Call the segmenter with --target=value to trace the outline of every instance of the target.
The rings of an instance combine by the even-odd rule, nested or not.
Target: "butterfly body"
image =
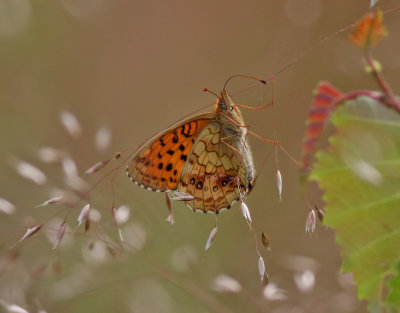
[[[223,209],[230,208],[233,202],[245,198],[252,187],[255,175],[255,171],[251,152],[246,141],[246,128],[239,108],[234,104],[224,89],[215,107],[214,112],[201,114],[172,126],[151,139],[134,155],[127,168],[128,177],[138,185],[149,190],[167,192],[174,191],[186,193],[194,198],[184,202],[195,211],[218,213]]]

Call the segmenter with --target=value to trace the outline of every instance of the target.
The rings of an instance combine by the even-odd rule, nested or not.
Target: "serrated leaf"
[[[317,145],[328,121],[330,115],[334,110],[339,102],[344,96],[340,91],[327,82],[321,81],[317,86],[314,92],[314,96],[312,104],[309,111],[306,123],[306,132],[303,139],[302,154],[302,158],[301,171],[304,178],[305,176],[312,164],[312,160],[317,149]]]
[[[329,139],[330,145],[326,151],[317,154],[317,163],[309,179],[315,179],[325,192],[323,198],[327,205],[324,223],[335,230],[337,242],[341,245],[343,258],[342,271],[353,272],[358,289],[359,298],[368,299],[373,303],[377,302],[384,306],[387,304],[381,295],[382,288],[388,288],[387,283],[391,276],[391,294],[400,294],[400,284],[395,283],[399,279],[399,273],[395,267],[399,260],[400,234],[400,115],[368,97],[360,97],[353,101],[348,101],[333,114],[332,122],[338,131]]]
[[[389,295],[388,296],[387,300],[388,304],[396,307],[400,307],[400,262],[397,267],[397,275],[393,278],[388,281],[388,286],[389,286],[391,290]]]

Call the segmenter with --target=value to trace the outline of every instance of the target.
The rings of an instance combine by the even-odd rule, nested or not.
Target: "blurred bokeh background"
[[[7,199],[16,207],[8,213],[0,213],[0,301],[3,308],[15,304],[32,312],[142,312],[365,312],[365,304],[358,301],[351,276],[340,274],[340,249],[334,242],[334,232],[319,225],[314,234],[305,234],[305,222],[308,212],[298,180],[297,169],[284,154],[279,153],[279,167],[283,177],[283,201],[279,201],[275,180],[276,165],[273,156],[268,159],[248,203],[257,227],[257,237],[264,230],[271,242],[271,252],[262,251],[271,283],[269,289],[264,289],[258,274],[254,237],[237,206],[218,217],[219,232],[211,249],[205,253],[204,245],[215,222],[215,216],[193,213],[180,203],[175,203],[175,225],[171,226],[164,220],[168,216],[164,196],[138,188],[126,178],[123,170],[119,171],[112,185],[108,177],[91,195],[93,219],[88,235],[84,235],[83,227],[77,228],[76,219],[85,202],[81,202],[69,215],[66,235],[57,250],[52,249],[57,230],[66,213],[62,205],[34,208],[61,190],[70,188],[63,169],[74,171],[74,160],[79,174],[98,161],[109,157],[116,151],[134,147],[187,114],[213,101],[212,96],[201,92],[203,86],[218,92],[231,74],[246,74],[267,78],[322,38],[359,18],[368,10],[368,0],[201,1],[193,2],[173,0],[163,1],[60,0],[56,1],[0,0],[0,198]],[[278,76],[274,85],[276,124],[279,139],[293,156],[300,158],[302,136],[313,89],[319,80],[328,80],[342,90],[376,88],[374,80],[365,73],[361,51],[347,41],[347,33],[343,33],[313,50]],[[399,12],[385,17],[389,35],[372,53],[382,63],[387,80],[397,92],[400,66]],[[273,139],[271,109],[260,112],[243,112],[255,132]],[[233,99],[241,103],[254,106],[267,103],[271,97],[271,87],[248,90]],[[45,172],[46,180],[36,184],[19,176],[14,168],[23,160]],[[60,113],[69,111],[79,120],[81,132],[74,137],[67,133],[60,122]],[[251,138],[257,169],[271,152],[271,146]],[[113,197],[117,208],[121,206],[121,228],[127,243],[121,244],[111,216]],[[28,227],[43,222],[48,222],[36,236],[11,249]],[[44,147],[55,148],[65,162],[43,162]],[[228,87],[232,92],[242,89],[253,82],[237,80]],[[91,186],[109,170],[105,170],[92,177],[82,174],[82,178]],[[99,131],[112,136],[110,144],[105,143],[95,144]],[[321,205],[320,194],[315,185],[308,191],[312,200]],[[399,1],[379,1],[383,9],[394,7]]]

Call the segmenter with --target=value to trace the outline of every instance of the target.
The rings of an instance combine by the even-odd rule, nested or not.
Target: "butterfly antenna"
[[[261,83],[265,85],[267,85],[267,81],[266,80],[251,76],[244,75],[238,74],[234,75],[232,75],[232,76],[228,78],[224,85],[223,89],[225,90],[226,87],[229,82],[234,78],[238,77],[251,79],[256,80]]]
[[[221,98],[214,92],[206,88],[203,88],[202,91],[207,92],[208,92],[214,95],[221,101]]]

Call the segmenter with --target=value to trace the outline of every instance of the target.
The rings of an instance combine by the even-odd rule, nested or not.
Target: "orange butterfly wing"
[[[177,190],[191,195],[195,198],[190,201],[186,201],[186,204],[194,210],[217,213],[222,209],[229,209],[234,201],[238,201],[240,198],[238,183],[242,190],[245,191],[246,171],[244,164],[240,155],[222,141],[221,134],[222,125],[217,122],[213,122],[206,126],[198,137],[182,175],[181,184]]]
[[[136,152],[132,159],[128,164],[127,169],[127,174],[130,179],[138,185],[147,189],[154,191],[176,190],[180,182],[181,175],[196,139],[202,130],[216,118],[215,114],[211,113],[206,113],[185,121],[182,124],[173,126],[160,134],[149,140],[140,150]]]

